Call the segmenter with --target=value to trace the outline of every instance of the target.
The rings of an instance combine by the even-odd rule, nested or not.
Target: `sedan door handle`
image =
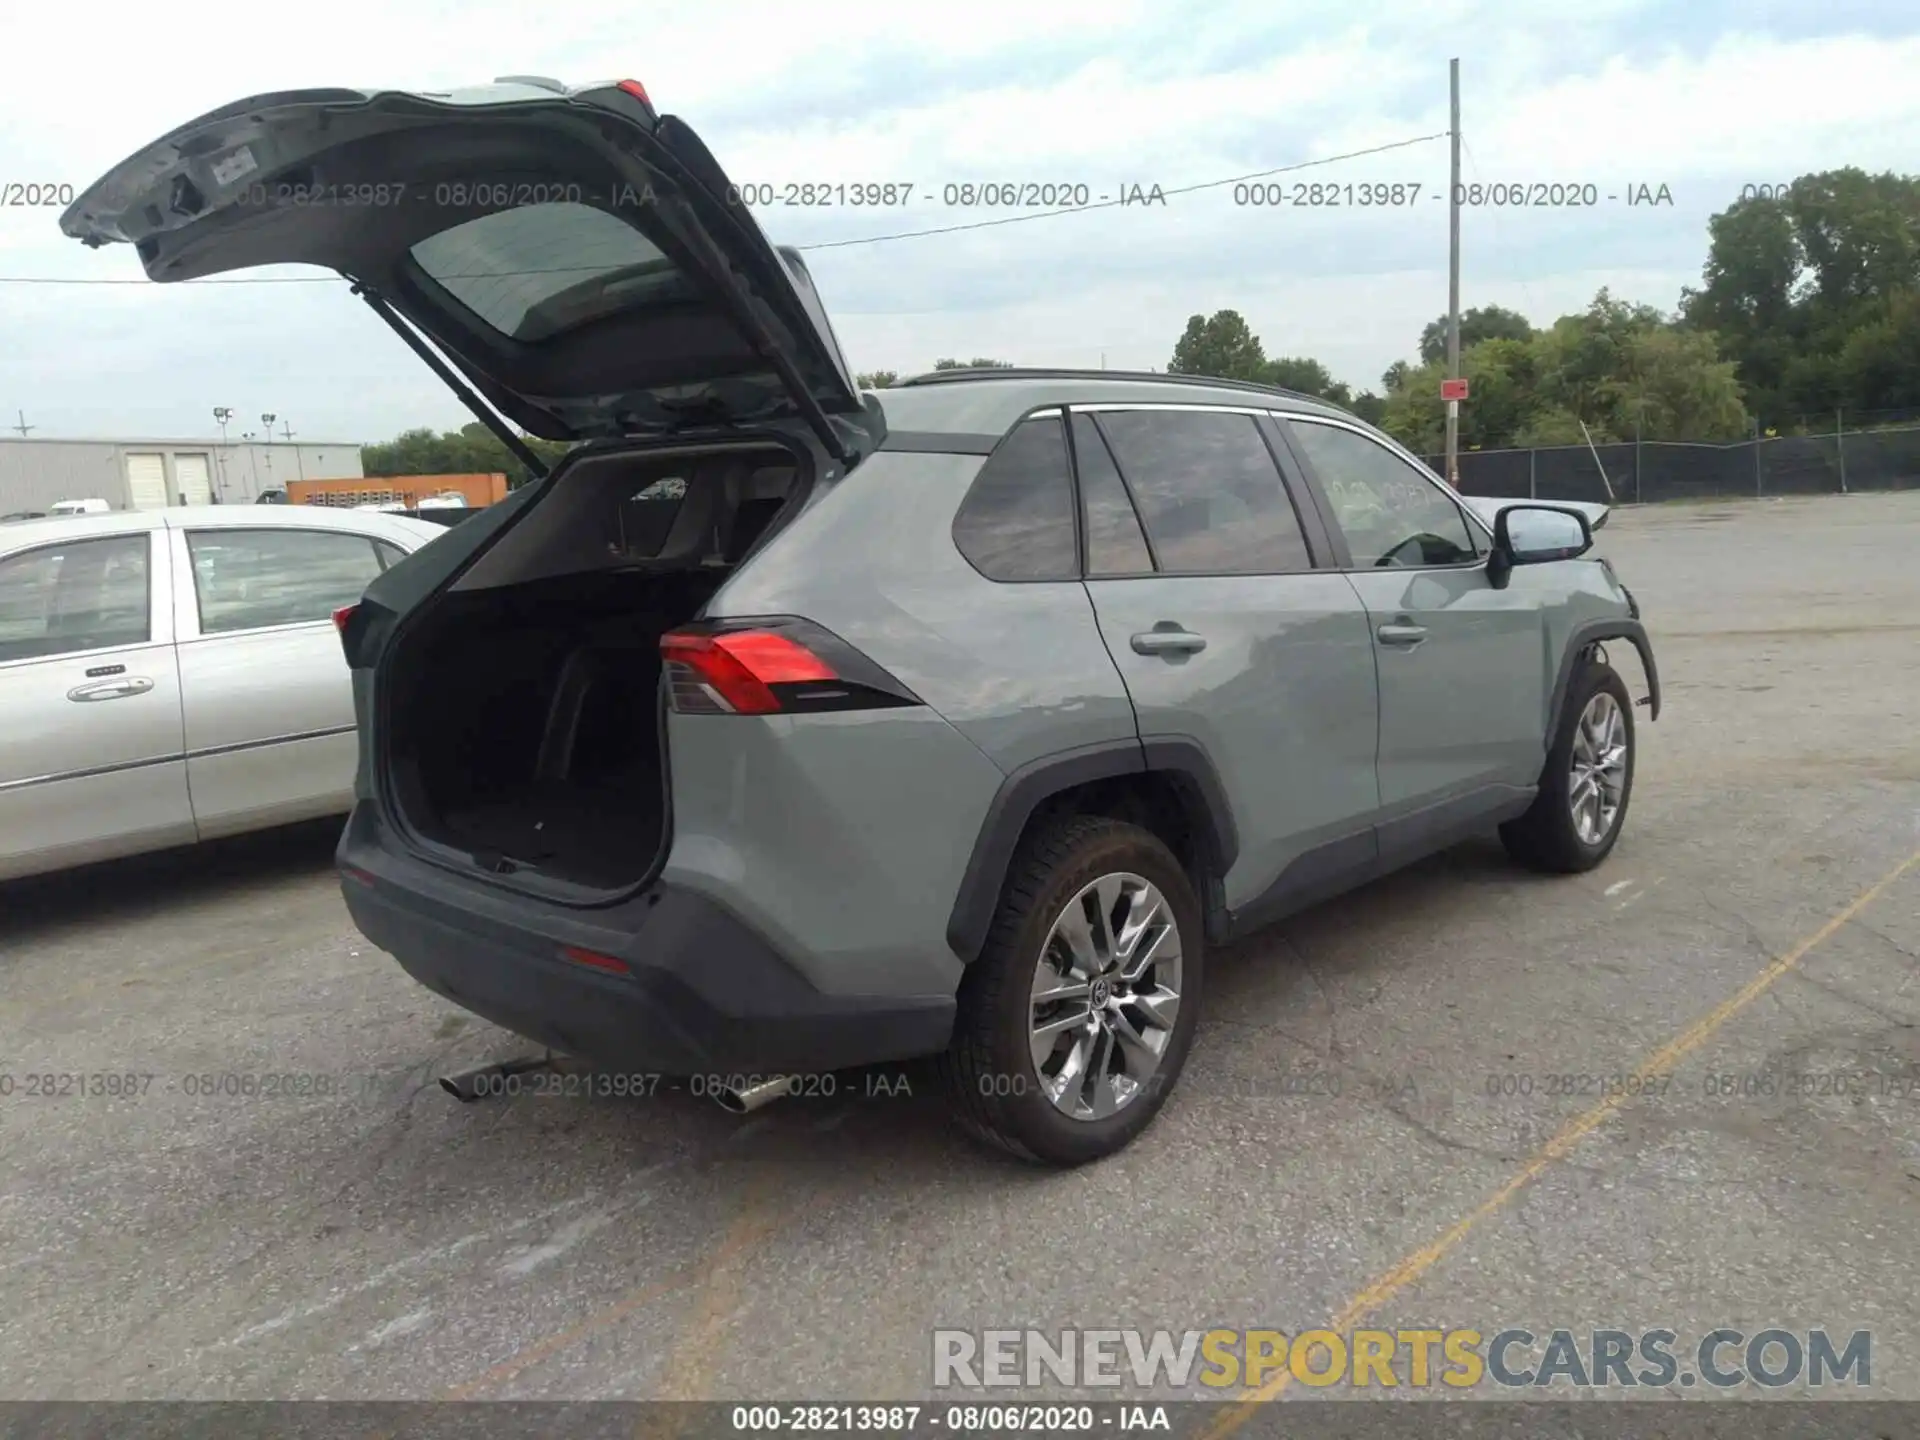
[[[1427,639],[1428,631],[1423,627],[1407,623],[1388,623],[1378,627],[1376,634],[1382,644],[1402,648],[1414,648]]]
[[[1196,653],[1205,649],[1207,641],[1202,637],[1174,626],[1135,634],[1130,639],[1131,648],[1140,655],[1158,655]]]
[[[143,677],[124,676],[75,687],[67,692],[67,699],[76,702],[90,702],[108,700],[146,693],[154,689],[154,680]]]

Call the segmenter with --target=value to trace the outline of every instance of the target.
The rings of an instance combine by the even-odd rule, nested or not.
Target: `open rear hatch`
[[[743,554],[809,491],[816,451],[849,467],[880,440],[879,410],[864,406],[800,254],[771,246],[698,136],[629,81],[570,90],[548,81],[510,80],[445,94],[325,89],[261,95],[220,108],[153,142],[88,188],[61,219],[64,232],[92,246],[129,241],[153,280],[180,281],[258,266],[303,263],[338,271],[509,445],[525,449],[520,432],[592,444],[384,573],[339,621],[354,680],[362,738],[358,796],[381,795],[417,851],[498,880],[578,901],[643,882],[664,850],[671,816],[660,747],[660,634],[693,618]]]
[[[641,86],[631,80],[570,90],[547,82],[505,81],[443,93],[317,89],[260,95],[219,108],[152,142],[90,186],[61,217],[62,230],[90,245],[132,242],[150,278],[172,282],[265,265],[316,264],[347,276],[383,314],[402,316],[431,340],[487,403],[527,432],[559,441],[644,435],[797,416],[843,461],[862,451],[863,403],[799,252],[772,247],[697,134],[674,115],[657,115]]]

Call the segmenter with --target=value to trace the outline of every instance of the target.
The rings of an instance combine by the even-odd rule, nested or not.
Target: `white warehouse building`
[[[215,503],[255,503],[262,492],[282,488],[293,480],[357,478],[363,475],[359,442],[285,442],[158,439],[0,439],[0,516],[49,511],[58,500],[103,499],[114,511]]]

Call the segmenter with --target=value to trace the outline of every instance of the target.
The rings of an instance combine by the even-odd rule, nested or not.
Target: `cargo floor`
[[[594,781],[537,781],[445,812],[440,830],[445,841],[483,857],[501,855],[536,870],[596,887],[613,888],[636,880],[650,868],[659,840],[661,799],[658,770],[650,767],[647,772]]]

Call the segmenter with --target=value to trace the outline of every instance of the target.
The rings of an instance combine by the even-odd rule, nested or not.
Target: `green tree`
[[[1387,399],[1372,391],[1364,391],[1355,396],[1350,408],[1357,417],[1371,425],[1382,426],[1385,416]]]
[[[1462,370],[1470,386],[1470,398],[1460,409],[1460,442],[1462,449],[1490,449],[1513,445],[1515,434],[1536,409],[1537,365],[1532,342],[1495,338],[1462,353]],[[1407,372],[1401,387],[1386,397],[1383,426],[1406,446],[1424,454],[1438,453],[1444,446],[1446,408],[1439,387],[1447,372],[1443,359]]]
[[[1460,442],[1463,450],[1584,443],[1583,421],[1597,443],[1634,434],[1637,419],[1648,437],[1708,441],[1737,438],[1749,425],[1734,364],[1720,354],[1713,334],[1681,328],[1655,307],[1622,301],[1603,288],[1584,312],[1566,316],[1524,338],[1488,338],[1463,351],[1462,370],[1469,383],[1469,397],[1460,411]],[[1439,389],[1447,369],[1442,358],[1390,373],[1399,382],[1386,396],[1381,424],[1409,447],[1431,455],[1444,444],[1445,408]]]
[[[1403,388],[1412,372],[1413,368],[1407,360],[1397,360],[1390,365],[1382,375],[1381,380],[1382,389],[1389,394]]]
[[[1222,309],[1209,317],[1191,315],[1167,365],[1170,373],[1267,383],[1269,370],[1263,346],[1239,311]]]
[[[1513,437],[1512,444],[1521,447],[1551,447],[1586,444],[1590,433],[1594,445],[1609,443],[1616,438],[1603,426],[1597,429],[1590,426],[1583,432],[1581,418],[1570,411],[1555,405],[1536,412]]]
[[[934,363],[933,370],[938,371],[961,369],[1000,368],[1014,368],[1013,363],[991,358],[976,357],[965,361],[951,358],[938,359]]]
[[[529,469],[484,425],[476,420],[456,431],[437,432],[425,427],[407,430],[392,441],[361,447],[363,473],[374,477],[441,474],[504,473],[514,488],[529,479]],[[522,441],[550,468],[570,447],[567,443],[522,436]]]
[[[1267,362],[1261,373],[1253,378],[1262,383],[1327,400],[1342,406],[1350,406],[1352,398],[1350,389],[1345,383],[1336,381],[1321,362],[1305,357],[1282,357]]]
[[[1904,290],[1890,297],[1884,315],[1854,332],[1845,342],[1836,358],[1835,371],[1849,399],[1859,410],[1880,410],[1912,407],[1920,396],[1920,291]]]
[[[1714,335],[1662,326],[1636,332],[1625,345],[1620,371],[1607,388],[1614,401],[1603,419],[1607,429],[1623,437],[1638,433],[1675,441],[1726,442],[1747,434],[1749,423],[1734,362],[1721,359]]]
[[[1709,220],[1709,247],[1700,287],[1685,291],[1680,311],[1688,327],[1717,334],[1723,354],[1735,363],[1750,407],[1769,425],[1784,425],[1800,413],[1867,407],[1867,396],[1849,387],[1868,372],[1841,358],[1854,338],[1891,316],[1901,294],[1920,287],[1920,177],[1868,173],[1852,167],[1800,176],[1783,195],[1747,196]],[[1878,389],[1873,394],[1896,405],[1920,405],[1920,390]]]
[[[1537,337],[1534,346],[1538,408],[1563,409],[1594,427],[1610,425],[1619,399],[1619,387],[1627,372],[1635,336],[1668,323],[1666,317],[1655,307],[1619,301],[1604,287],[1583,314],[1563,316]]]
[[[1461,314],[1460,343],[1462,352],[1485,341],[1498,339],[1526,341],[1535,333],[1532,324],[1518,312],[1496,305],[1470,308]],[[1441,362],[1446,358],[1449,316],[1444,314],[1423,328],[1417,349],[1423,365]]]
[[[889,370],[880,370],[871,372],[861,372],[856,377],[856,384],[861,390],[889,388],[897,384],[899,377],[897,372]]]

